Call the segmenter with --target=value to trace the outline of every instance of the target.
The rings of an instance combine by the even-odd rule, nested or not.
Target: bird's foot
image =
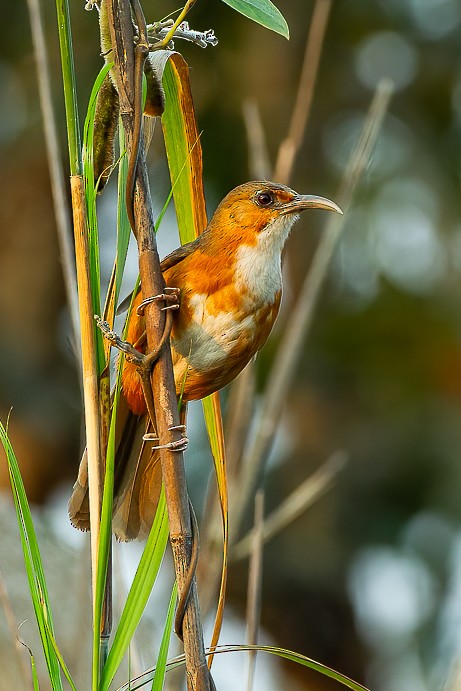
[[[171,432],[178,430],[181,432],[181,438],[177,440],[172,441],[162,445],[157,444],[157,445],[152,446],[152,450],[164,449],[168,449],[172,451],[183,452],[187,448],[189,441],[186,435],[186,425],[176,425],[178,426],[173,426],[167,429]],[[159,441],[159,439],[154,433],[148,433],[143,436],[143,440],[148,442],[151,441]]]
[[[144,316],[145,307],[153,302],[166,302],[165,306],[161,308],[161,311],[174,310],[179,309],[179,298],[180,292],[179,288],[173,287],[166,287],[164,293],[156,295],[143,299],[141,303],[137,306],[136,313],[140,316]]]
[[[116,332],[111,329],[109,324],[97,315],[95,315],[96,322],[103,335],[114,347],[123,352],[127,361],[141,368],[146,357],[146,356],[138,350],[130,343],[122,339]]]

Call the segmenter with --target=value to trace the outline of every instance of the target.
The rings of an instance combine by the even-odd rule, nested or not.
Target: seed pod
[[[93,135],[94,141],[93,148],[94,170],[94,178],[97,185],[97,190],[100,194],[107,181],[113,167],[115,158],[115,136],[118,124],[119,106],[119,101],[117,92],[109,75],[106,75],[98,94],[96,105]]]

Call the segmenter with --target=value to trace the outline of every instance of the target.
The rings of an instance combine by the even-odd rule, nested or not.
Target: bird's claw
[[[166,286],[164,294],[163,293],[145,298],[137,307],[136,312],[138,316],[143,316],[146,306],[154,302],[164,302],[168,304],[161,308],[161,311],[171,310],[175,310],[179,309],[179,300],[180,290],[174,287],[170,288]]]

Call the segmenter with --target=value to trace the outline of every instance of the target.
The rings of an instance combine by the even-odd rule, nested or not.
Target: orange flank
[[[235,378],[266,342],[278,314],[282,289],[281,257],[283,248],[292,227],[301,212],[312,207],[341,212],[337,205],[325,198],[298,194],[287,187],[271,182],[257,181],[244,184],[231,191],[220,204],[207,228],[199,238],[173,252],[162,261],[161,267],[167,287],[179,289],[179,309],[174,312],[170,339],[177,394],[184,388],[183,397],[185,401],[203,398],[225,386]],[[157,453],[140,440],[147,424],[140,419],[147,413],[139,375],[135,366],[125,361],[122,373],[122,407],[126,413],[116,417],[119,426],[114,495],[114,533],[123,540],[146,536],[155,511],[155,503],[161,481]],[[88,529],[86,472],[83,460],[68,510],[73,524],[82,529]],[[144,319],[135,312],[142,299],[140,292],[135,299],[128,323],[127,340],[144,353],[146,339]],[[134,415],[141,421],[134,425],[130,419]]]

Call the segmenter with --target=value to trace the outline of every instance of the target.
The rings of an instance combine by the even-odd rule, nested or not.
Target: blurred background
[[[266,512],[274,508],[335,451],[344,451],[349,459],[329,491],[265,547],[261,641],[291,648],[333,667],[377,691],[461,689],[458,661],[461,644],[461,212],[461,5],[458,0],[333,0],[310,118],[290,184],[297,190],[334,198],[379,78],[391,77],[395,91],[375,152],[354,198],[289,395],[265,479]],[[73,671],[82,664],[65,619],[75,606],[67,602],[70,579],[81,585],[87,559],[87,540],[68,526],[66,504],[78,465],[82,442],[80,390],[61,271],[26,3],[2,3],[0,57],[0,249],[0,414],[3,422],[11,409],[10,431],[30,498],[36,509],[63,648],[73,651]],[[217,0],[199,0],[188,18],[194,29],[214,28],[220,45],[204,50],[189,44],[176,45],[189,63],[204,159],[204,176],[209,214],[228,190],[249,178],[249,148],[242,110],[249,97],[259,108],[272,165],[290,122],[314,4],[313,0],[278,0],[292,32],[290,42],[248,21]],[[12,604],[17,622],[27,620],[18,635],[39,655],[16,527],[9,495],[6,463],[1,462],[0,549],[3,605]],[[279,325],[257,362],[258,386],[261,391],[293,302],[302,284],[326,221],[323,213],[305,215],[288,242],[285,260],[287,286]],[[71,10],[82,122],[93,81],[100,67],[97,12],[85,12],[83,0],[71,0]],[[255,689],[340,689],[338,684],[291,664],[258,657]],[[243,641],[248,562],[243,560],[231,568],[224,644]],[[68,169],[54,3],[43,3],[64,171]],[[0,657],[5,675],[0,688],[21,688],[20,660],[27,663],[27,652],[14,653],[15,619],[0,615]],[[189,468],[193,497],[201,509],[209,469],[198,409],[193,412]],[[110,186],[101,198],[103,272],[109,273],[115,224],[114,189]],[[159,132],[151,152],[153,201],[159,211],[169,191]],[[245,664],[223,655],[216,662],[216,682],[221,691],[242,687],[225,666],[244,671]],[[177,9],[177,0],[146,0],[143,5],[149,22]],[[162,255],[177,245],[172,212],[158,239]],[[136,274],[135,256],[131,252],[127,286]],[[120,557],[130,565],[136,546]]]

